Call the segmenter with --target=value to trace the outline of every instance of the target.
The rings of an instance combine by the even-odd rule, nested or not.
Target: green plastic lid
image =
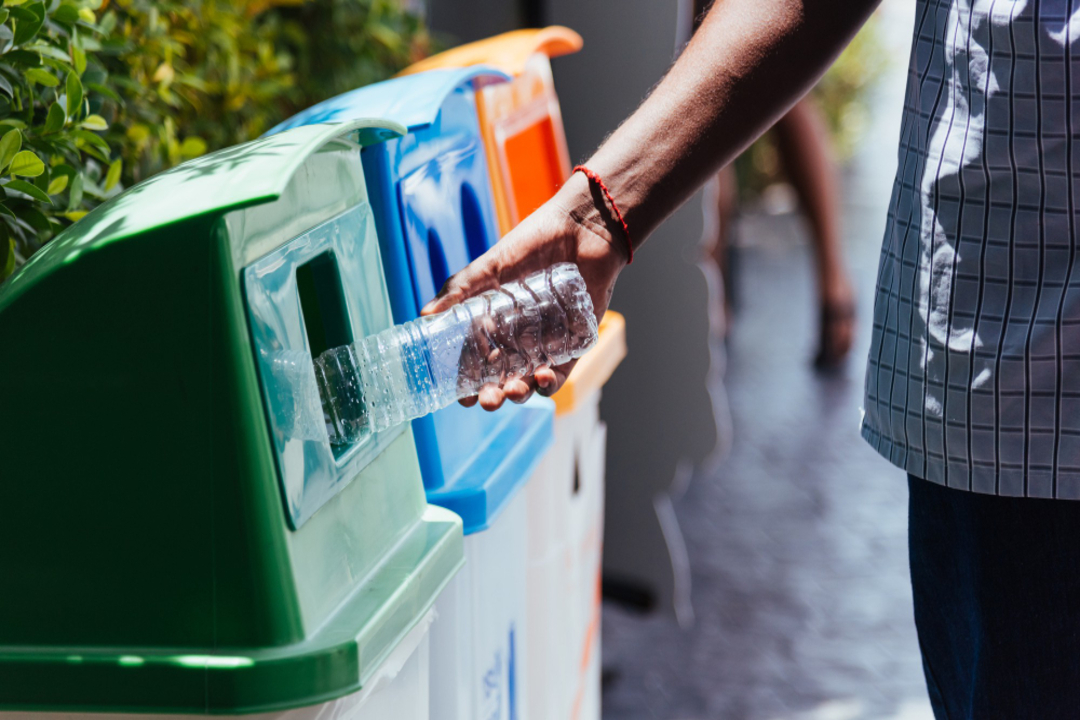
[[[360,690],[396,645],[426,615],[439,591],[464,561],[459,517],[426,504],[413,439],[407,427],[364,448],[334,454],[317,428],[282,416],[296,387],[277,383],[271,358],[290,358],[290,377],[307,377],[312,351],[334,320],[335,307],[322,307],[322,288],[337,267],[344,290],[336,308],[348,332],[377,331],[391,322],[359,154],[361,146],[405,131],[392,121],[364,121],[305,127],[208,155],[156,176],[104,204],[49,244],[0,288],[0,399],[0,447],[6,516],[0,527],[0,709],[180,713],[250,713],[318,703]],[[276,272],[277,284],[253,282]],[[289,283],[284,267],[305,281]],[[267,289],[257,304],[249,294]]]

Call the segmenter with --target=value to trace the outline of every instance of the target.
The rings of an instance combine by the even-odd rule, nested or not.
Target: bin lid
[[[529,58],[536,53],[542,53],[551,58],[579,52],[583,46],[583,39],[576,31],[563,26],[551,26],[541,29],[524,29],[512,31],[456,47],[420,61],[404,69],[399,75],[406,76],[442,68],[458,68],[483,64],[497,69],[511,76],[516,76],[522,73]]]
[[[405,125],[410,133],[429,126],[435,122],[446,99],[461,85],[470,82],[482,84],[509,80],[509,76],[502,72],[485,66],[475,65],[467,68],[444,69],[402,78],[395,78],[363,87],[334,97],[308,108],[269,130],[266,135],[271,136],[285,130],[315,123],[350,120],[359,117],[372,117],[391,118]]]
[[[365,145],[403,135],[407,129],[399,121],[377,118],[354,118],[349,121],[310,126],[285,135],[268,137],[199,157],[151,177],[99,206],[39,251],[0,288],[0,311],[38,279],[53,269],[74,261],[83,253],[105,247],[177,222],[207,215],[223,215],[230,211],[274,201],[279,198],[300,166],[319,148],[336,138],[355,132],[358,144]]]
[[[438,463],[443,481],[440,485],[427,485],[427,502],[452,510],[463,519],[463,531],[466,536],[487,530],[532,475],[554,440],[555,406],[551,399],[537,396],[522,405],[507,404],[492,414],[477,407],[466,408],[456,404],[439,411],[432,416],[413,423],[419,452],[429,451],[434,455],[429,460]],[[433,442],[425,442],[429,428],[423,427],[423,421],[430,421],[437,439]]]

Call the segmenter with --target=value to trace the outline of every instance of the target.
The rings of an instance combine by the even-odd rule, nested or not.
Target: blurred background
[[[886,0],[872,21],[813,93],[803,123],[779,128],[665,222],[623,277],[611,306],[627,317],[629,355],[606,388],[601,412],[609,426],[603,612],[604,718],[827,720],[930,718],[912,620],[906,556],[906,498],[903,474],[876,456],[857,435],[878,252],[892,183],[914,7],[903,0]],[[0,53],[0,167],[18,180],[20,195],[0,201],[0,281],[61,230],[124,188],[190,158],[258,136],[277,122],[322,99],[390,76],[435,51],[517,28],[561,24],[582,33],[584,50],[552,61],[572,159],[582,161],[655,85],[689,39],[701,7],[689,0],[276,0],[171,2],[91,0],[77,3],[8,2],[0,14],[0,47],[33,43],[37,52]]]

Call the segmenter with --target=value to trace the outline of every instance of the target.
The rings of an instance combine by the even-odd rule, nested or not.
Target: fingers
[[[537,387],[538,392],[543,396],[548,397],[555,392],[560,384],[559,379],[554,369],[549,367],[541,367],[534,373],[534,377]]]
[[[499,409],[502,405],[506,398],[504,391],[499,386],[492,384],[487,384],[481,388],[479,395],[479,403],[483,409],[490,412]]]
[[[554,367],[542,367],[536,370],[534,377],[537,387],[537,393],[545,397],[549,397],[555,394],[565,383],[572,370],[577,363],[577,359],[563,365]]]
[[[465,407],[473,407],[479,403],[484,410],[491,411],[499,409],[502,405],[507,397],[504,390],[493,384],[489,384],[482,387],[478,395],[465,398],[458,400],[459,404]]]
[[[503,388],[504,396],[513,402],[519,404],[526,402],[531,397],[535,390],[535,384],[529,379],[513,379],[506,382]]]
[[[499,409],[507,399],[518,404],[525,403],[535,392],[547,398],[554,394],[562,387],[577,361],[575,360],[562,366],[537,368],[532,377],[508,379],[501,388],[495,384],[484,385],[478,395],[460,400],[460,404],[466,407],[473,407],[478,403],[484,410],[493,411]]]

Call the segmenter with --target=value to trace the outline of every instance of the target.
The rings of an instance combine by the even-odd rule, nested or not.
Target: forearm
[[[719,168],[728,163],[784,114],[820,77],[874,9],[878,0],[718,0],[682,56],[641,107],[625,121],[586,164],[604,179],[627,222],[635,247]],[[564,189],[564,201],[572,212],[591,224],[607,226],[611,235],[619,234],[608,213],[581,174],[575,174]]]

